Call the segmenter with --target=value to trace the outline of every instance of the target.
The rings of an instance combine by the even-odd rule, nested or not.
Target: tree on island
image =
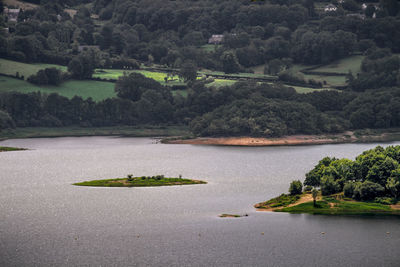
[[[302,193],[302,186],[303,188],[301,181],[299,180],[295,180],[291,182],[289,189],[289,193],[292,195],[297,195]]]
[[[312,191],[313,202],[313,206],[316,207],[316,199],[318,195],[318,190],[314,188]]]

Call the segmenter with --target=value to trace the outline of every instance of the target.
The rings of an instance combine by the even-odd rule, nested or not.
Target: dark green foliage
[[[306,176],[305,185],[321,185],[322,195],[328,195],[343,192],[345,197],[359,200],[368,201],[374,200],[377,197],[391,197],[395,199],[399,197],[400,189],[400,165],[398,161],[400,157],[400,146],[389,146],[385,148],[378,146],[376,148],[365,151],[353,161],[346,159],[332,159],[327,157],[320,161]]]
[[[359,182],[353,182],[352,181],[345,183],[345,184],[343,188],[344,196],[348,198],[352,198],[354,194],[354,191],[357,186]]]
[[[183,78],[186,82],[191,81],[195,81],[197,77],[197,67],[195,63],[191,61],[186,61],[181,67],[179,74],[179,76]]]
[[[15,123],[14,122],[7,112],[0,110],[0,131],[4,129],[10,128],[14,128],[15,127]]]
[[[319,162],[313,169],[306,174],[306,178],[305,179],[304,184],[310,186],[320,186],[322,175],[323,177],[325,167],[329,166],[332,161],[336,160],[336,158],[335,158],[326,157],[319,161]]]
[[[27,81],[38,85],[53,85],[58,86],[63,80],[63,76],[61,71],[55,68],[45,68],[47,69],[37,71],[37,74],[29,76],[27,80]]]
[[[376,183],[369,181],[365,181],[365,182],[358,184],[357,185],[354,190],[353,198],[364,201],[373,200],[377,197],[381,196],[384,192],[384,188],[380,185]]]
[[[296,180],[294,181],[292,181],[289,188],[289,193],[292,195],[298,195],[302,193],[302,190],[303,186],[301,182],[302,181]]]
[[[324,176],[322,177],[321,178],[321,192],[323,196],[334,194],[340,192],[341,190],[340,186],[337,181],[336,182],[332,176]]]

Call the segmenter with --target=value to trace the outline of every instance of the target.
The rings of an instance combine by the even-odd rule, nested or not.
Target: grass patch
[[[304,78],[307,80],[313,79],[314,80],[318,82],[324,83],[324,81],[326,82],[326,86],[345,86],[346,84],[346,77],[344,76],[328,76],[312,74],[304,74]]]
[[[70,99],[75,96],[79,96],[85,99],[90,97],[95,101],[100,101],[109,98],[116,97],[116,94],[114,90],[114,84],[109,82],[105,82],[88,80],[79,80],[81,81],[73,80],[67,81],[63,83],[59,86],[37,86],[25,81],[13,78],[0,76],[0,92],[8,92],[13,91],[23,93],[39,92],[49,94],[53,93],[57,93]]]
[[[162,175],[159,175],[150,177],[146,176],[127,178],[121,178],[101,180],[97,180],[89,181],[78,183],[72,185],[83,186],[108,187],[142,187],[165,186],[183,185],[196,184],[206,184],[206,182],[197,180],[186,179],[180,178],[166,178]]]
[[[5,129],[0,132],[0,139],[32,138],[37,137],[53,137],[76,136],[115,136],[138,137],[148,137],[171,136],[185,136],[191,134],[186,126],[125,126],[103,127],[93,127],[87,128],[76,126],[72,126],[70,127],[49,128],[47,127],[28,127],[12,129]]]
[[[313,201],[300,204],[295,206],[282,208],[274,211],[280,212],[301,213],[315,214],[330,215],[393,215],[400,216],[400,212],[396,210],[392,210],[390,206],[378,203],[365,202],[347,201],[340,201],[333,199],[325,198],[321,201],[317,201],[317,204],[314,208]]]
[[[297,202],[300,199],[301,195],[297,195],[281,194],[281,195],[275,198],[273,198],[265,202],[261,203],[257,205],[257,208],[265,208],[267,209],[279,207],[284,207]]]
[[[14,61],[5,59],[0,59],[0,73],[11,75],[15,75],[17,71],[20,75],[22,75],[27,79],[30,75],[35,74],[40,70],[42,69],[54,67],[61,70],[62,71],[67,71],[67,67],[65,66],[58,65],[52,64],[31,64]]]
[[[220,79],[213,79],[215,80],[211,83],[205,85],[208,87],[212,87],[210,86],[219,87],[226,86],[230,86],[237,82],[236,80]]]
[[[354,75],[361,72],[361,63],[365,56],[361,55],[355,55],[345,58],[341,59],[330,64],[328,64],[312,70],[313,71],[319,72],[336,73],[343,73],[347,74],[350,69]]]
[[[291,86],[287,85],[287,87],[291,87],[295,89],[297,93],[301,94],[305,94],[308,93],[321,91],[328,90],[334,90],[336,89],[327,88],[319,89],[307,87],[295,86]]]
[[[0,146],[0,152],[4,152],[15,151],[27,150],[23,148],[10,147],[6,147]]]
[[[220,46],[220,45],[211,44],[207,44],[200,47],[200,48],[205,51],[208,52],[213,52],[217,50]]]
[[[165,79],[167,76],[167,72],[158,72],[146,70],[132,70],[112,69],[97,69],[93,75],[94,78],[109,79],[117,79],[125,73],[129,74],[135,72],[135,73],[139,73],[143,75],[148,78],[151,78],[163,85],[170,85],[168,86],[177,85],[184,85],[186,84],[182,81],[178,79],[180,78],[176,75],[168,78],[170,79],[166,84]]]

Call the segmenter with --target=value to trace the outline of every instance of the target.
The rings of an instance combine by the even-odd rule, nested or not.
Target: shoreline
[[[319,193],[316,199],[316,207],[313,203],[313,196],[309,193],[304,193],[295,201],[286,205],[278,205],[274,202],[277,198],[255,204],[254,207],[258,212],[281,212],[302,214],[325,215],[375,215],[396,216],[400,216],[400,202],[396,203],[397,204],[386,205],[374,202],[367,202],[345,199],[339,194],[322,197]]]
[[[181,144],[204,145],[233,146],[285,146],[308,145],[333,144],[352,143],[384,142],[400,141],[400,130],[396,129],[395,131],[378,131],[374,132],[364,131],[359,132],[349,131],[340,134],[322,135],[292,135],[275,138],[253,137],[241,136],[243,137],[202,137],[190,139],[179,139],[164,138],[161,142],[165,144]]]
[[[135,137],[153,137],[158,138],[176,136],[186,136],[190,134],[186,126],[148,126],[142,125],[144,126],[131,126],[97,127],[81,127],[77,126],[61,127],[29,127],[10,129],[6,129],[0,132],[0,142],[9,139],[36,138],[74,137],[103,136]]]

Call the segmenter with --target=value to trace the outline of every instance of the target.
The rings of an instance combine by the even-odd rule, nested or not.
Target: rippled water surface
[[[83,137],[79,138],[28,139],[0,141],[0,146],[13,146],[29,148],[31,150],[0,153],[0,266],[64,266],[79,265],[126,266],[131,265],[174,266],[306,266],[399,266],[400,230],[400,220],[393,218],[371,217],[344,217],[297,215],[279,213],[255,212],[253,205],[287,191],[289,182],[294,179],[304,180],[304,174],[324,156],[346,157],[353,158],[362,151],[373,147],[378,144],[352,144],[286,147],[227,147],[156,144],[155,139],[141,138]],[[138,176],[161,174],[206,180],[209,184],[167,187],[143,188],[97,188],[71,186],[74,182],[97,179],[123,177],[131,173]],[[233,219],[216,217],[222,213],[250,214],[248,217]]]

